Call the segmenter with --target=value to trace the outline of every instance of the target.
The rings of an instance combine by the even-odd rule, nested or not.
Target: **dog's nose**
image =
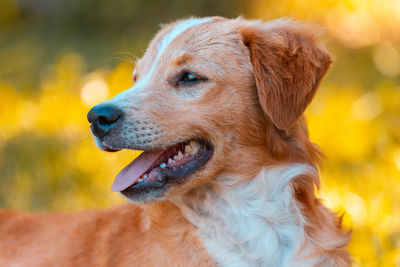
[[[113,105],[107,104],[101,104],[97,105],[90,110],[87,116],[89,122],[92,123],[91,129],[95,135],[101,138],[105,136],[113,127],[118,121],[122,115],[122,111],[117,107]]]

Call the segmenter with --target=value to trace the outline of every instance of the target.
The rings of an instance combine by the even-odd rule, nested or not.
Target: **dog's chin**
[[[108,152],[116,152],[121,150],[121,148],[116,148],[110,145],[109,145],[104,141],[103,141],[95,135],[94,135],[92,131],[91,131],[96,144],[99,149]]]
[[[173,189],[183,186],[199,175],[212,156],[214,150],[212,144],[207,141],[199,139],[182,142],[169,146],[165,149],[160,149],[155,147],[151,150],[145,150],[143,154],[122,170],[119,175],[123,174],[124,178],[116,178],[115,186],[118,179],[131,179],[132,185],[122,187],[115,191],[120,191],[121,195],[132,202],[139,203],[145,203],[159,201],[166,199],[167,193]],[[140,157],[145,158],[150,154],[154,161],[151,163],[150,167],[143,171],[139,178],[129,177],[130,173],[136,173],[131,170],[138,167],[134,165],[143,165],[143,160],[139,159]],[[114,151],[112,147],[109,148]]]

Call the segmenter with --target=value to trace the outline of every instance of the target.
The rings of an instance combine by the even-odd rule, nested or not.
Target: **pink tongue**
[[[160,150],[158,151],[144,152],[119,172],[112,186],[112,191],[122,191],[134,184],[158,159],[166,150]]]

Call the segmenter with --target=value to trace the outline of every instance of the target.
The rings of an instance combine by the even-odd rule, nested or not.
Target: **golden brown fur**
[[[188,30],[173,41],[160,59],[154,76],[146,87],[147,91],[136,96],[123,105],[136,120],[150,121],[158,127],[160,133],[152,143],[154,147],[167,147],[179,136],[180,140],[190,139],[194,136],[210,140],[214,146],[213,156],[204,168],[193,174],[190,181],[179,186],[171,187],[160,202],[141,206],[126,205],[101,211],[93,211],[70,214],[33,214],[4,211],[0,212],[0,267],[7,264],[37,266],[212,266],[214,262],[198,237],[195,227],[184,218],[179,208],[179,195],[200,202],[193,192],[205,185],[209,185],[217,192],[222,189],[220,177],[242,177],[228,182],[239,186],[247,180],[253,179],[263,168],[285,164],[304,163],[317,168],[322,154],[309,139],[303,112],[312,99],[321,80],[331,62],[329,54],[318,42],[318,33],[308,26],[289,21],[279,20],[266,23],[239,19],[233,20],[214,18],[210,23]],[[340,219],[321,204],[314,192],[315,186],[319,186],[318,177],[304,176],[293,178],[291,185],[296,202],[305,220],[305,240],[295,257],[309,259],[315,266],[350,266],[350,257],[345,248],[349,240],[349,233],[342,230]],[[172,94],[170,87],[166,82],[181,66],[194,67],[209,79],[207,83],[199,86],[202,93],[198,99],[183,100],[179,94]],[[165,35],[180,22],[164,27],[151,43],[145,55],[136,66],[136,79],[140,80],[150,69],[157,54],[157,46]],[[197,47],[189,52],[180,54],[187,47]]]
[[[153,205],[141,207],[130,204],[109,209],[68,214],[62,213],[50,213],[36,214],[7,211],[0,211],[0,218],[1,224],[0,231],[0,266],[160,266],[160,262],[164,266],[204,266],[211,265],[210,260],[196,236],[192,225],[188,224],[177,209],[169,203],[159,203]],[[170,255],[181,255],[181,257],[174,257]]]

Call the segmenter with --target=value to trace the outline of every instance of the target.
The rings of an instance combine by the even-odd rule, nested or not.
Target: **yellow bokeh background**
[[[322,84],[313,102],[306,112],[311,139],[321,147],[326,156],[321,173],[322,186],[319,193],[328,207],[344,215],[344,226],[353,230],[353,236],[349,249],[354,258],[354,266],[400,266],[400,0],[355,0],[301,1],[295,0],[273,1],[254,0],[241,2],[226,14],[216,7],[210,14],[236,15],[243,14],[247,17],[267,20],[280,17],[285,17],[325,26],[327,33],[325,42],[336,62]],[[123,151],[116,153],[106,153],[97,149],[90,134],[86,114],[92,106],[111,97],[132,86],[131,75],[134,66],[130,60],[119,60],[128,54],[119,54],[111,65],[105,60],[92,66],[94,61],[83,51],[73,45],[66,48],[56,38],[55,47],[63,47],[45,64],[37,63],[37,55],[31,51],[24,53],[21,60],[21,51],[28,51],[23,42],[23,37],[15,36],[7,42],[7,38],[0,38],[0,44],[8,44],[0,53],[7,58],[0,70],[0,207],[35,211],[48,210],[72,211],[110,206],[124,201],[117,194],[111,192],[110,187],[114,177],[120,169],[139,154],[134,151]],[[12,0],[3,0],[0,16],[0,36],[12,36],[11,28],[24,23],[22,7]],[[134,49],[140,57],[150,36],[155,32],[154,27],[138,37],[138,44]],[[196,10],[196,5],[189,1],[194,14],[210,15],[206,12]],[[154,25],[165,22],[162,17],[154,16]],[[187,15],[176,12],[169,20]],[[37,74],[33,79],[30,75],[30,71]]]

